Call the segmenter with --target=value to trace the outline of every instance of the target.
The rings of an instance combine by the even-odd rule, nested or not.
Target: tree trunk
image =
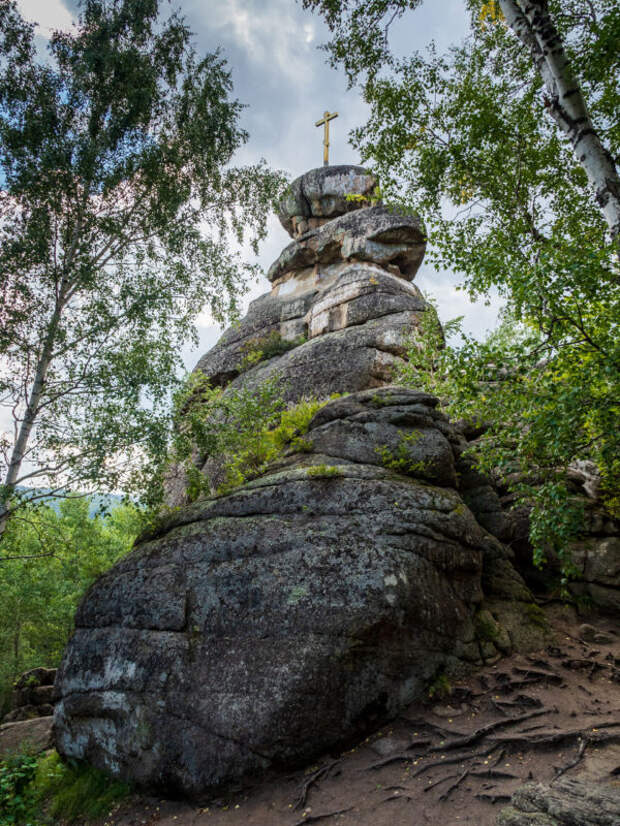
[[[611,237],[617,244],[620,239],[620,178],[611,154],[602,144],[589,115],[584,97],[564,49],[562,41],[549,13],[547,0],[499,0],[499,4],[508,24],[515,34],[529,50],[545,84],[547,108],[561,130],[570,140],[577,159],[584,169],[595,194],[596,200],[609,227]]]
[[[57,304],[49,324],[45,340],[37,364],[33,383],[24,417],[19,428],[18,435],[11,454],[6,476],[3,483],[4,489],[0,503],[0,542],[6,529],[9,512],[8,501],[13,492],[36,419],[42,395],[44,391],[46,378],[52,359],[53,350],[61,315],[61,305]]]

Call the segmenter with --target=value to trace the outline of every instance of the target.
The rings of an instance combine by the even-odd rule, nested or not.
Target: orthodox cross
[[[316,122],[315,126],[318,127],[324,124],[324,139],[323,143],[324,147],[324,166],[328,166],[329,162],[329,121],[339,116],[338,113],[330,113],[325,110],[323,118]]]

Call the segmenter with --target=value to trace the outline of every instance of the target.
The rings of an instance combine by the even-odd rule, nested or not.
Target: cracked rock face
[[[462,439],[438,410],[436,399],[416,391],[384,387],[331,401],[317,413],[307,434],[313,452],[287,455],[259,478],[228,495],[179,508],[91,588],[78,610],[76,626],[57,677],[56,742],[62,755],[84,759],[143,786],[201,797],[214,792],[218,787],[275,766],[299,764],[362,733],[365,726],[394,714],[422,692],[443,665],[476,656],[472,616],[481,598],[482,557],[497,551],[500,544],[480,527],[456,490],[456,470]],[[386,451],[402,459],[397,472],[384,466]]]

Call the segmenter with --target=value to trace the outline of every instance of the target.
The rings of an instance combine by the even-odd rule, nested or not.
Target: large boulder
[[[63,755],[82,759],[140,785],[203,798],[223,785],[274,766],[300,764],[361,734],[368,725],[393,715],[420,694],[441,669],[479,660],[473,617],[482,598],[481,574],[485,557],[499,554],[500,544],[480,527],[458,492],[456,470],[462,440],[437,407],[437,400],[422,393],[389,387],[357,393],[328,403],[315,417],[306,436],[312,452],[286,455],[261,477],[227,495],[176,509],[89,590],[76,615],[76,630],[66,650],[56,683],[60,699],[55,712],[56,745]]]

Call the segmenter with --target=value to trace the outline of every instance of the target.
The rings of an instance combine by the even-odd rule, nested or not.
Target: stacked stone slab
[[[2,723],[22,721],[38,717],[52,716],[54,701],[54,683],[56,675],[56,669],[52,668],[39,667],[28,671],[21,675],[15,684],[12,696],[11,709],[2,719]]]
[[[353,392],[392,383],[395,365],[400,364],[408,342],[429,307],[418,288],[411,283],[423,259],[426,243],[423,225],[417,216],[397,213],[379,204],[370,205],[377,180],[358,166],[336,166],[314,170],[294,181],[281,205],[279,219],[294,239],[267,271],[273,289],[252,302],[245,318],[226,331],[214,348],[201,358],[196,367],[215,386],[253,386],[277,375],[288,402],[305,397],[326,398],[335,393]],[[247,355],[275,338],[290,350],[244,370]],[[185,478],[171,474],[167,486],[169,504],[178,505],[185,501]]]
[[[434,397],[385,384],[427,305],[410,281],[423,255],[424,235],[419,220],[345,197],[372,193],[376,182],[359,167],[335,167],[310,173],[293,184],[279,217],[295,238],[271,268],[272,292],[254,302],[245,320],[229,330],[197,366],[212,382],[234,387],[278,375],[289,399],[347,393],[322,407],[310,424],[302,453],[293,448],[257,478],[228,494],[183,505],[183,490],[170,490],[171,501],[181,503],[89,590],[76,615],[76,631],[67,648],[57,677],[56,742],[61,754],[82,759],[145,787],[205,798],[223,786],[275,767],[301,765],[328,749],[351,742],[420,695],[440,672],[492,660],[511,647],[511,638],[484,607],[484,628],[495,622],[497,633],[478,638],[484,584],[514,604],[520,625],[529,593],[512,567],[508,550],[479,524],[461,495],[464,438],[442,414]],[[241,365],[249,345],[275,333],[294,347],[243,372]]]

